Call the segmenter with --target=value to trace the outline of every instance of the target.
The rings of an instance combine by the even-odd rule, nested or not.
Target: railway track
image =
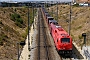
[[[38,60],[49,60],[49,55],[48,57],[49,53],[48,55],[48,50],[47,39],[48,41],[45,29],[44,21],[42,15],[41,10],[40,12],[40,8],[38,12],[39,13],[38,18]]]
[[[41,12],[40,9],[38,10],[38,19],[37,20],[39,21],[37,22],[37,31],[38,31],[38,33],[36,38],[36,47],[34,47],[33,51],[35,51],[35,53],[33,53],[34,54],[34,58],[32,58],[32,60],[77,60],[75,58],[73,58],[74,56],[73,55],[75,55],[74,53],[72,56],[73,56],[73,57],[70,58],[65,58],[60,56],[57,52],[54,43],[53,43],[53,40],[50,34],[48,27],[47,22],[45,22],[46,20],[43,19],[44,17]],[[72,58],[73,58],[73,59]]]
[[[73,60],[70,58],[64,58],[60,57],[61,59],[59,60]]]

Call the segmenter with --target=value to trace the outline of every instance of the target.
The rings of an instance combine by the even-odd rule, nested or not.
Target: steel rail
[[[39,20],[40,22],[39,17],[40,19],[39,12],[38,10],[38,35],[39,33],[38,38],[38,60],[40,60],[40,25]]]
[[[43,18],[42,21],[41,20],[42,24],[43,27],[42,30],[43,30],[44,40],[46,51],[46,59],[49,60],[49,56],[47,43],[47,38],[45,28],[44,20]],[[42,18],[44,17],[41,15]]]
[[[38,60],[40,60],[41,57],[41,52],[42,50],[40,49],[41,47],[40,43],[42,40],[41,40],[40,34],[42,34],[43,37],[43,42],[44,42],[43,44],[44,44],[44,47],[45,49],[44,49],[46,52],[45,52],[45,58],[46,60],[49,60],[49,54],[48,53],[50,53],[48,52],[48,46],[47,46],[47,36],[46,36],[45,25],[44,25],[44,20],[42,15],[42,12],[40,11],[40,8],[38,12]],[[40,26],[40,25],[42,25]],[[42,26],[42,27],[41,27]],[[42,32],[41,32],[42,31]]]

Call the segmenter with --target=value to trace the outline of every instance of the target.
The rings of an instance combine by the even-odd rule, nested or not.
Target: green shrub
[[[30,24],[31,24],[35,21],[32,20],[30,20]]]
[[[79,37],[79,39],[82,39],[83,38],[80,34]]]
[[[15,24],[21,28],[22,28],[22,24],[16,20],[15,23]]]
[[[14,14],[16,18],[20,18],[20,15],[16,13]]]
[[[22,18],[18,18],[15,20],[21,24],[23,24],[23,22]]]
[[[17,10],[15,7],[14,11],[16,12]]]
[[[11,14],[11,20],[15,21],[15,17],[14,14]]]
[[[26,39],[28,33],[26,32],[22,34],[22,37]]]
[[[22,28],[23,20],[19,14],[15,13],[11,15],[11,20],[13,20],[17,26],[20,26],[18,27]]]
[[[19,14],[15,13],[13,14],[11,14],[11,20],[15,21],[17,18],[21,18]]]
[[[78,26],[77,29],[83,28],[82,27],[82,26]]]

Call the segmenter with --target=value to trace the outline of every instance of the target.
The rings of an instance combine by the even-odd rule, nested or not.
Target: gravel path
[[[32,41],[35,41],[36,39],[35,37],[36,37],[37,34],[36,25],[37,25],[37,21],[36,20],[37,19],[37,16],[34,19],[35,22],[34,22],[34,29],[33,29],[33,23],[31,27],[31,30],[30,30],[30,46],[32,51],[34,50],[32,50],[33,48],[32,47],[35,47],[36,45],[35,45],[35,42]],[[26,45],[24,47],[20,56],[20,60],[29,60],[32,57],[30,56],[31,53],[33,55],[32,52],[29,51],[28,49],[28,35],[26,40]],[[32,42],[33,42],[33,43]]]

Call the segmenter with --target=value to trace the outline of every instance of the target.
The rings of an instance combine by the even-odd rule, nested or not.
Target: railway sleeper
[[[57,52],[60,53],[58,54],[64,57],[71,57],[72,55],[72,50],[68,50],[66,51],[62,50],[62,51]]]

